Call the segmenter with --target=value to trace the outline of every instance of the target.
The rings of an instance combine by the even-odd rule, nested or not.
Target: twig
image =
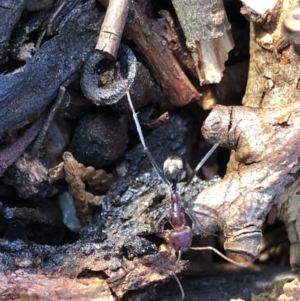
[[[149,67],[157,80],[162,86],[164,93],[173,104],[177,106],[182,106],[194,100],[202,100],[202,93],[194,85],[182,69],[181,64],[176,58],[169,47],[168,33],[157,20],[149,19],[142,11],[137,3],[133,1],[130,7],[130,16],[127,20],[124,32],[124,36],[128,39],[134,42],[138,51],[142,53]],[[98,0],[103,6],[107,5],[108,0]]]
[[[43,143],[45,136],[52,121],[64,97],[66,91],[65,87],[61,86],[58,93],[57,97],[51,109],[47,119],[35,142],[31,150],[29,157],[30,159],[34,159],[36,157],[37,153],[40,148],[42,143]]]
[[[169,114],[170,113],[166,112],[164,113],[155,119],[151,120],[147,120],[139,118],[140,124],[145,127],[149,129],[153,129],[158,127],[167,122],[170,118]]]
[[[129,0],[110,0],[104,20],[102,25],[97,44],[95,48],[100,51],[108,58],[112,60],[116,59],[120,42],[122,37],[123,31],[127,17],[128,13],[129,5]]]
[[[28,130],[16,141],[12,144],[5,148],[1,150],[0,151],[0,176],[4,173],[7,168],[21,155],[28,146],[34,139],[40,130],[43,124],[46,117],[46,116],[45,112],[36,122],[32,124]]]

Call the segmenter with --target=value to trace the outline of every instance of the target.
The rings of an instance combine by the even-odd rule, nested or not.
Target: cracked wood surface
[[[214,213],[203,215],[200,222],[204,229],[211,231],[221,228],[226,238],[224,247],[228,250],[252,260],[259,257],[261,233],[261,227],[272,206],[286,201],[290,194],[289,190],[291,186],[299,177],[299,159],[300,155],[299,144],[300,111],[297,103],[285,106],[263,109],[244,107],[232,107],[216,106],[204,123],[202,131],[206,139],[212,143],[219,142],[220,146],[235,150],[234,155],[238,163],[236,170],[227,174],[222,180],[201,193],[192,205],[192,209],[201,212],[209,211]],[[296,250],[291,249],[291,264],[295,269],[299,264],[299,228],[292,233],[297,235],[297,246]],[[300,207],[295,205],[298,213]],[[296,219],[297,213],[292,219]]]

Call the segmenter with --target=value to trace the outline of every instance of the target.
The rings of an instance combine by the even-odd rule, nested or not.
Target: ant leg
[[[177,266],[179,262],[181,259],[182,252],[180,251],[178,251],[178,257],[175,263],[174,269],[173,272],[174,277],[180,289],[182,297],[182,300],[184,300],[185,296],[184,290],[180,281],[176,274]]]
[[[184,185],[185,188],[190,184],[194,177],[203,165],[215,150],[218,146],[218,144],[214,144],[210,150],[208,152],[203,158],[198,165],[197,165],[192,174],[188,180]]]
[[[186,213],[190,218],[193,223],[195,228],[200,230],[205,236],[210,235],[217,236],[216,234],[207,232],[204,231],[202,226],[200,222],[201,218],[197,217],[197,215],[205,216],[215,220],[218,225],[219,225],[217,216],[214,214],[213,213],[209,214],[202,212],[193,210],[189,205],[188,207],[188,203],[185,199],[184,201],[185,211]],[[197,234],[197,229],[196,232]]]
[[[146,153],[151,163],[162,180],[168,185],[170,185],[169,184],[162,172],[155,161],[152,155],[148,149],[145,143],[144,138],[139,121],[138,120],[137,115],[133,106],[128,88],[126,87],[125,83],[124,83],[128,100],[128,102],[130,106],[138,134],[144,150]]]
[[[170,210],[170,208],[166,208],[161,215],[157,222],[155,223],[154,228],[157,229],[159,224],[161,223],[161,222],[166,216]]]
[[[247,267],[247,265],[245,264],[239,263],[231,259],[224,255],[216,249],[210,246],[206,246],[208,247],[190,247],[191,250],[211,250],[217,254],[221,257],[229,262],[241,267]]]
[[[196,228],[196,229],[200,229],[200,232],[201,230],[204,236],[210,235],[217,236],[216,234],[210,233],[204,231],[203,228],[195,214],[195,213],[188,208],[186,208],[185,211],[188,216],[189,216]]]

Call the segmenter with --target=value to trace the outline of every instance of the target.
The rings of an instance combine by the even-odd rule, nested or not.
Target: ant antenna
[[[190,176],[188,180],[184,185],[185,189],[191,183],[194,177],[207,160],[212,154],[218,146],[218,144],[214,144],[210,150],[208,152],[202,159],[200,162],[193,171],[191,176]]]
[[[177,267],[179,262],[180,262],[182,253],[183,252],[179,250],[178,253],[178,257],[175,263],[173,271],[173,275],[179,287],[181,292],[182,300],[186,299],[185,298],[185,293],[181,283],[179,279],[176,274]]]
[[[195,250],[199,250],[197,251],[206,250],[210,250],[214,252],[221,257],[227,261],[238,266],[243,267],[247,267],[247,265],[233,260],[222,254],[221,252],[214,248],[210,246],[206,246],[208,247],[191,247],[188,249]],[[180,249],[178,252],[178,257],[175,263],[174,269],[173,270],[173,274],[176,281],[179,287],[181,292],[182,300],[186,299],[185,298],[185,293],[181,283],[179,279],[176,274],[177,266],[181,259],[182,252]]]
[[[128,102],[132,112],[133,117],[138,134],[144,150],[146,153],[151,163],[162,180],[168,185],[170,185],[169,184],[162,172],[155,161],[155,160],[150,152],[147,147],[145,143],[144,137],[142,131],[136,112],[132,103],[131,97],[129,91],[123,78],[122,77],[123,84],[125,88],[127,97],[128,98]]]

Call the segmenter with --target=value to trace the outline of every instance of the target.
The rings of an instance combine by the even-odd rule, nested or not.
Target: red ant
[[[147,147],[144,138],[138,118],[132,103],[129,91],[124,82],[129,105],[131,109],[138,134],[144,150],[146,153],[153,166],[162,180],[169,188],[171,196],[170,195],[171,203],[171,210],[166,210],[162,215],[156,224],[157,226],[162,220],[168,211],[170,212],[169,221],[173,229],[169,233],[167,239],[176,252],[178,252],[178,257],[174,271],[176,270],[177,263],[181,259],[181,254],[189,249],[198,250],[211,250],[226,260],[239,266],[246,267],[246,265],[233,261],[211,246],[193,248],[195,247],[190,247],[192,242],[193,236],[192,229],[188,226],[186,226],[186,221],[182,206],[183,200],[182,195],[193,179],[196,174],[219,145],[215,143],[209,151],[195,168],[187,182],[183,185],[179,187],[177,185],[181,180],[183,173],[183,162],[180,157],[174,156],[167,158],[163,166],[163,172],[161,171]],[[184,210],[197,225],[197,219],[192,211],[187,208]],[[180,288],[183,300],[185,297],[184,290],[175,272],[174,272],[174,276]]]

